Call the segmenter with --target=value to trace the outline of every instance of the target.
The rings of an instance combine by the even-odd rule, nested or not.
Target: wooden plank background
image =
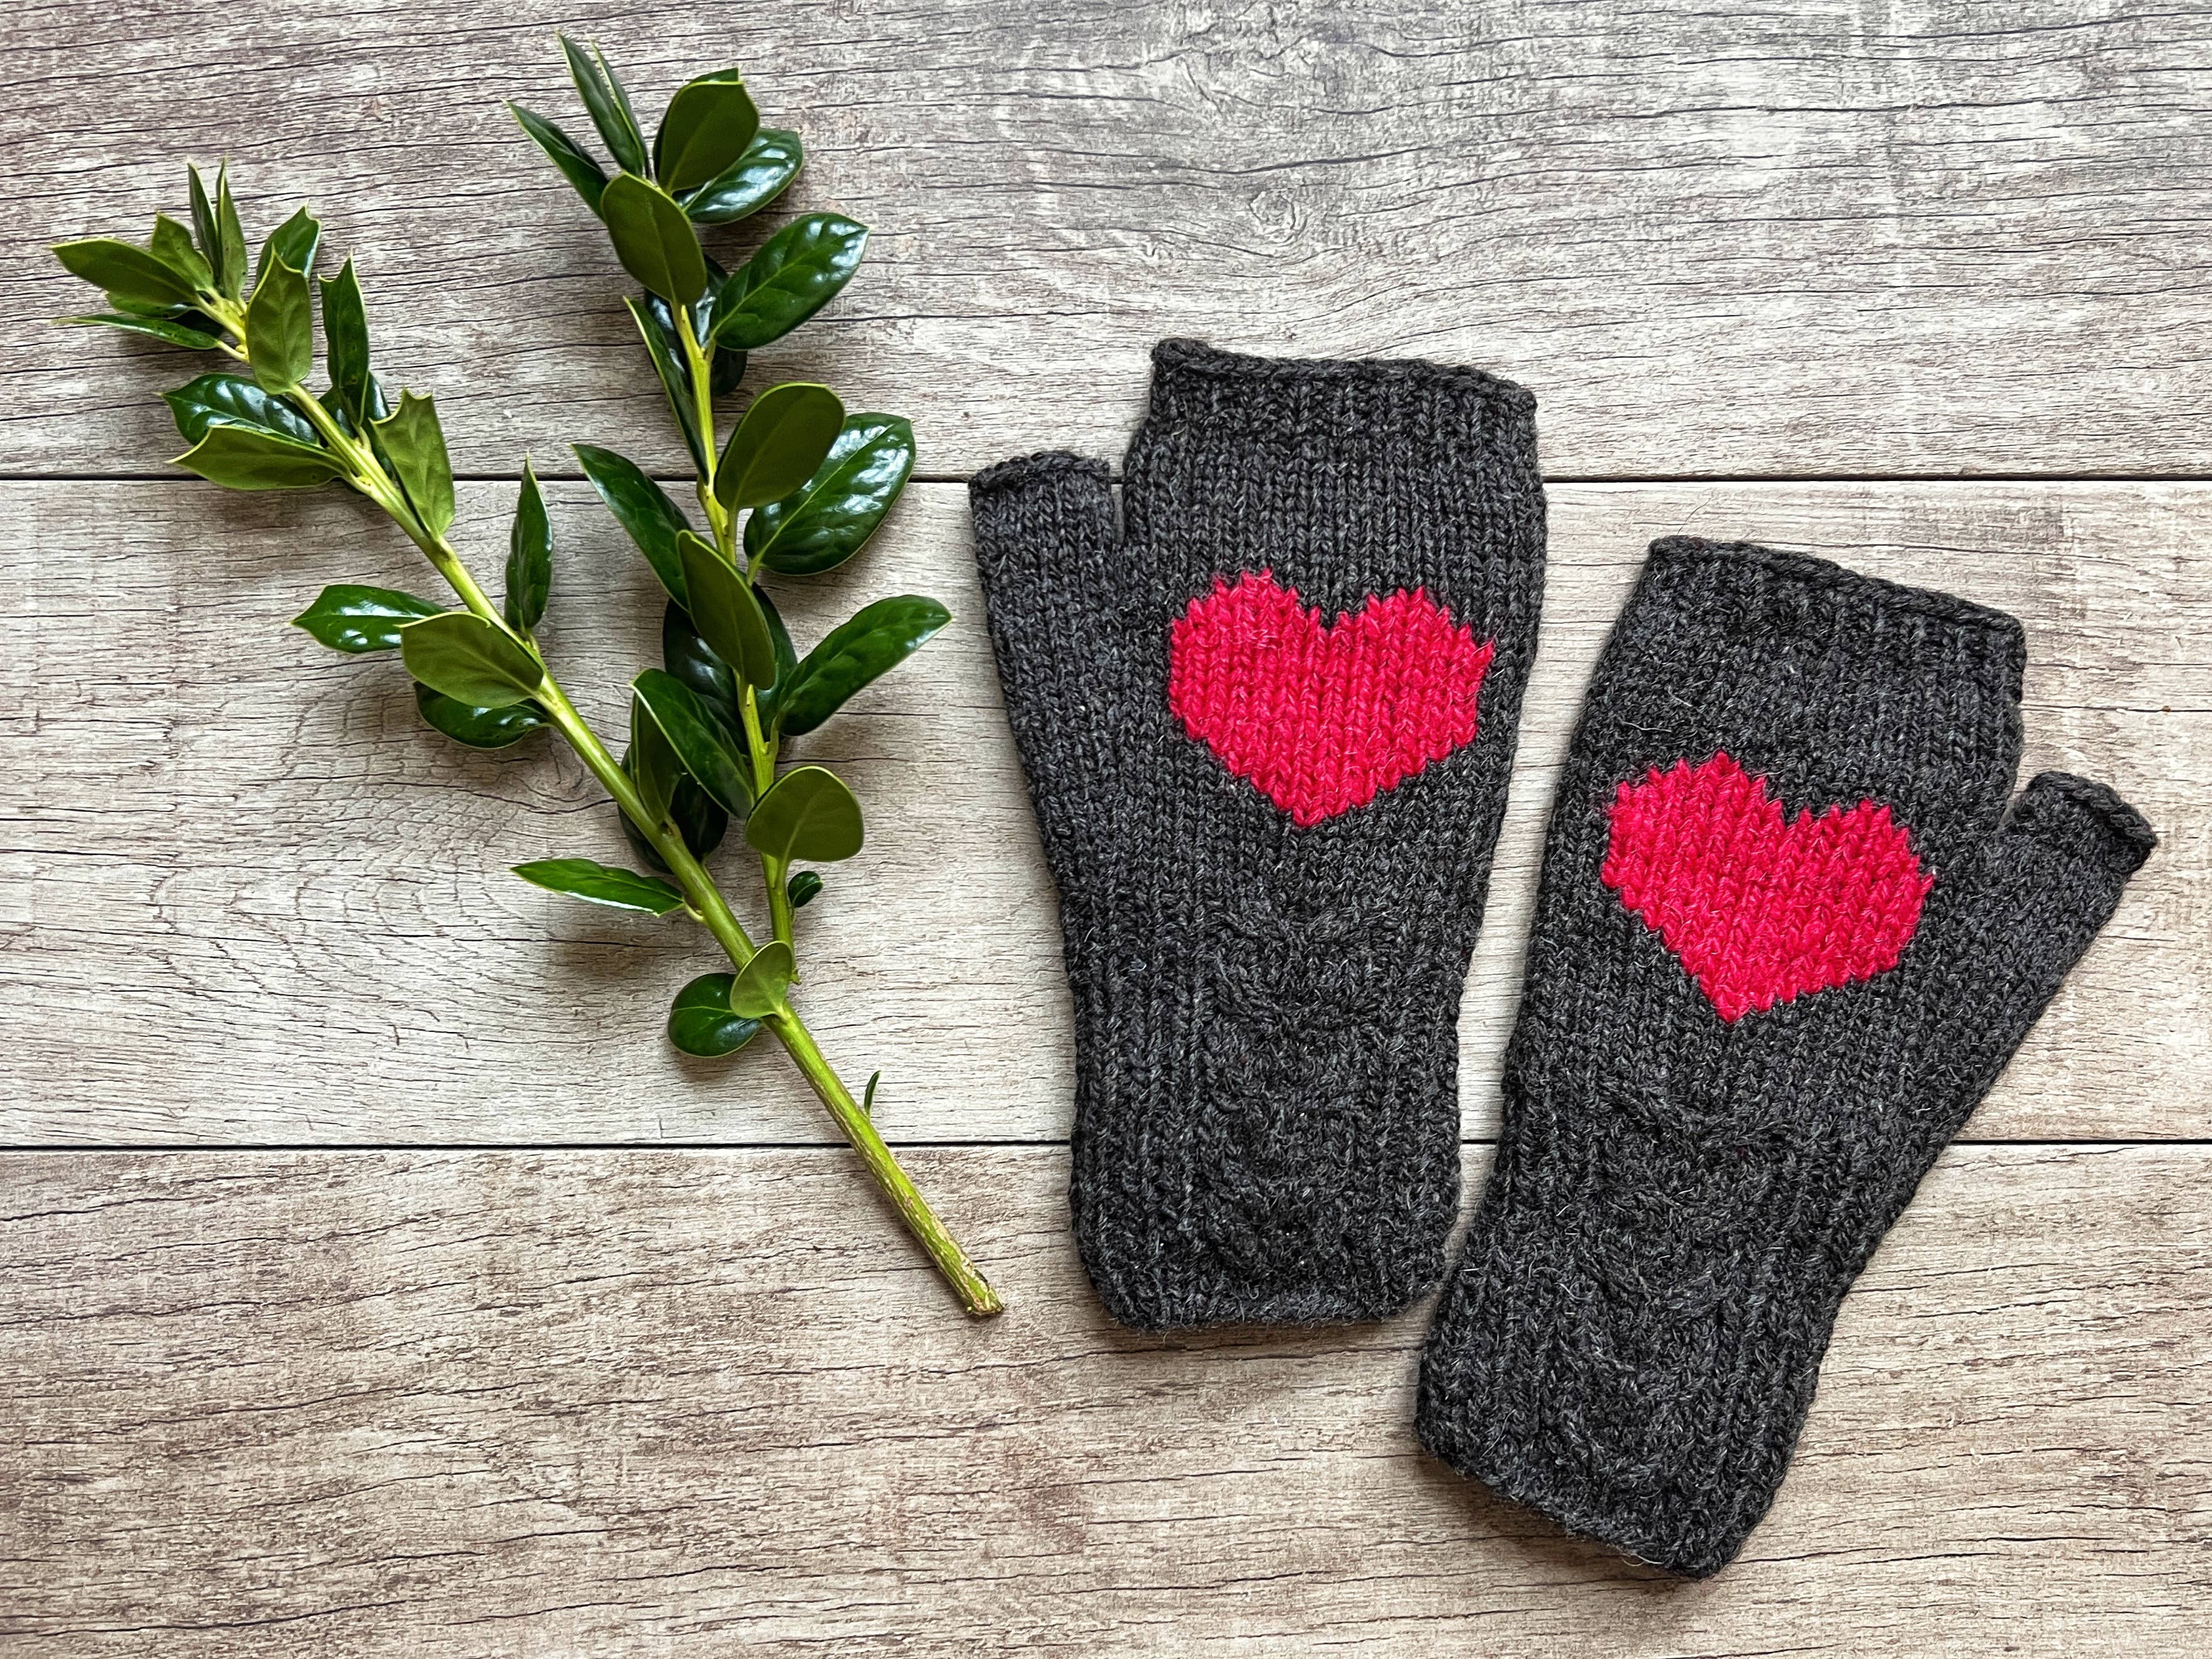
[[[2197,1655],[2212,1643],[2212,469],[2205,70],[2212,14],[2037,0],[1462,5],[785,0],[772,7],[276,2],[244,11],[55,0],[20,11],[0,137],[18,205],[0,224],[0,524],[12,571],[0,616],[0,1653],[324,1655],[993,1650]],[[1462,1019],[1466,1134],[1488,1139],[1544,813],[1582,684],[1648,539],[1679,531],[1764,538],[2007,607],[2029,631],[2028,759],[2112,780],[2166,838],[2116,919],[1847,1304],[1791,1481],[1741,1563],[1706,1585],[1673,1586],[1489,1499],[1414,1451],[1407,1392],[1425,1310],[1360,1329],[1133,1337],[1103,1320],[1068,1249],[1063,1204],[1071,1055],[1049,902],[984,645],[958,480],[1002,454],[1062,443],[1116,456],[1142,404],[1148,344],[1178,331],[1246,349],[1480,362],[1537,390],[1553,523],[1550,595],[1492,908]],[[83,302],[42,246],[179,208],[182,161],[229,155],[258,226],[307,196],[362,264],[385,368],[440,399],[462,471],[465,539],[492,562],[523,453],[557,476],[576,438],[675,464],[602,240],[498,108],[511,95],[578,125],[550,45],[555,26],[602,38],[652,110],[685,72],[736,60],[813,157],[793,206],[841,206],[877,228],[862,280],[763,372],[814,374],[917,422],[925,480],[850,574],[791,589],[802,634],[878,592],[938,592],[956,625],[823,738],[870,804],[872,846],[803,916],[811,1018],[848,1072],[886,1068],[882,1121],[1013,1303],[995,1327],[960,1323],[775,1056],[684,1062],[656,1034],[667,997],[702,956],[680,933],[568,908],[501,873],[519,859],[619,846],[584,774],[542,744],[477,757],[422,732],[386,665],[333,659],[282,623],[326,580],[416,580],[397,534],[338,498],[230,498],[164,471],[179,356],[45,325]],[[554,644],[588,712],[605,716],[652,635],[650,582],[580,483],[557,483]]]

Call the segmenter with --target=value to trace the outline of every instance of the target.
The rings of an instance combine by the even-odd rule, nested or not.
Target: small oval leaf
[[[815,383],[787,382],[768,387],[757,397],[731,434],[715,472],[714,493],[724,507],[733,512],[771,502],[801,488],[822,464],[842,432],[845,413],[841,402],[830,388]]]
[[[686,82],[672,98],[655,137],[653,150],[654,175],[665,189],[676,192],[689,191],[716,179],[742,157],[760,126],[757,112],[736,68],[726,68]]]
[[[538,662],[508,635],[479,616],[465,611],[448,611],[400,626],[402,659],[413,678],[464,704],[481,708],[504,708],[532,695],[543,683],[544,672]]]
[[[843,781],[822,766],[795,767],[775,782],[757,802],[746,823],[746,842],[767,856],[782,860],[802,859],[811,862],[834,862],[852,857],[862,848],[864,839],[862,816],[858,801]]]
[[[681,207],[664,191],[633,173],[623,172],[610,181],[599,202],[600,211],[620,261],[629,275],[653,293],[677,305],[690,305],[707,290],[708,273],[696,232]]]
[[[631,461],[614,452],[581,442],[572,447],[597,493],[648,562],[666,592],[680,605],[686,598],[678,537],[690,527],[685,515],[665,491]]]
[[[634,681],[632,688],[688,771],[724,811],[742,817],[751,807],[748,767],[728,728],[687,687],[661,670],[646,670]]]
[[[556,125],[511,101],[507,106],[516,122],[550,159],[595,215],[599,213],[600,200],[608,180],[601,165]]]
[[[729,1000],[735,975],[726,973],[701,975],[685,985],[672,1003],[667,1028],[671,1043],[681,1052],[703,1058],[719,1058],[742,1049],[761,1030],[760,1021],[733,1013]]]
[[[94,238],[55,244],[52,251],[68,270],[117,297],[155,306],[192,305],[196,297],[191,285],[148,250],[117,239]]]
[[[307,276],[301,270],[279,260],[270,263],[258,283],[246,311],[246,341],[250,355],[249,367],[256,380],[273,392],[297,388],[313,368],[313,344],[311,300]]]
[[[902,417],[873,413],[848,416],[823,462],[798,490],[759,507],[745,523],[744,546],[748,557],[784,574],[815,574],[832,568],[851,558],[874,532],[908,481],[915,465],[915,449],[911,424]]]
[[[665,880],[581,858],[568,858],[532,862],[513,867],[513,872],[537,886],[596,904],[661,916],[686,906],[682,892]]]
[[[803,908],[821,892],[824,884],[823,878],[816,872],[807,870],[796,872],[788,878],[786,889],[787,901],[793,910]]]
[[[243,490],[271,490],[314,488],[343,474],[343,465],[326,450],[228,422],[210,423],[200,441],[173,462],[217,484]]]
[[[414,689],[418,711],[427,724],[445,735],[470,747],[488,750],[507,747],[552,722],[534,702],[524,702],[497,708],[483,708],[464,704],[416,681]]]
[[[763,945],[732,978],[729,996],[729,1008],[741,1017],[761,1021],[787,1010],[787,992],[796,969],[790,947],[779,939]]]
[[[313,426],[285,398],[271,393],[253,380],[231,374],[207,374],[164,395],[180,434],[189,444],[201,441],[213,425],[225,423],[264,433],[297,443],[319,447],[319,438]]]
[[[781,695],[776,707],[780,729],[788,735],[801,735],[820,726],[851,696],[911,654],[950,622],[950,612],[939,601],[921,596],[902,595],[872,602],[824,637],[798,665],[788,690]]]
[[[722,556],[712,544],[687,532],[678,538],[691,619],[700,635],[720,659],[755,686],[763,688],[774,683],[775,669],[773,640],[765,617],[748,583]]]
[[[715,337],[720,346],[750,352],[781,337],[818,312],[850,281],[860,263],[868,232],[864,226],[837,214],[820,213],[803,216],[773,236],[723,286],[717,301]]]
[[[551,535],[549,517],[541,489],[527,459],[510,533],[510,549],[505,573],[504,614],[511,627],[525,633],[535,629],[542,620],[549,598],[551,568]]]
[[[403,624],[440,614],[443,607],[401,591],[352,584],[326,586],[311,605],[291,621],[325,647],[351,654],[398,649],[401,643],[399,630]]]
[[[622,84],[595,46],[588,56],[578,45],[562,34],[559,40],[578,91],[598,131],[619,166],[641,174],[647,169],[647,162],[643,137]]]
[[[757,133],[743,155],[725,172],[683,198],[684,208],[695,223],[715,225],[738,222],[770,204],[797,178],[802,166],[803,150],[798,134],[788,131],[764,129]]]

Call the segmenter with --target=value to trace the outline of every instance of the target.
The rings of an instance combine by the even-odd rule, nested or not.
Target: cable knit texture
[[[2155,842],[2142,818],[2104,787],[2057,773],[2038,776],[2006,814],[2021,748],[2021,630],[2010,617],[1796,556],[1680,538],[1658,542],[1598,666],[1553,808],[1520,1016],[1506,1057],[1504,1126],[1497,1161],[1424,1352],[1418,1429],[1431,1450],[1507,1497],[1674,1572],[1702,1577],[1731,1560],[1775,1496],[1809,1404],[1839,1301],[1925,1173],[1999,1073]]]
[[[1175,340],[1157,347],[1150,408],[1127,452],[1121,524],[1103,465],[1061,453],[1029,457],[979,474],[971,488],[977,554],[1000,679],[1060,904],[1078,1041],[1073,1211],[1084,1261],[1109,1310],[1139,1328],[1370,1318],[1401,1309],[1436,1281],[1457,1197],[1456,1016],[1500,815],[1540,600],[1544,520],[1530,395],[1480,372],[1418,362],[1304,362],[1249,359]]]

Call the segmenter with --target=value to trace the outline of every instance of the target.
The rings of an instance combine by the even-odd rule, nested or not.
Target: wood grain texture
[[[1383,0],[782,0],[766,7],[518,0],[496,7],[269,0],[234,16],[170,0],[102,9],[47,0],[16,9],[0,135],[17,202],[0,233],[0,358],[9,471],[144,472],[168,437],[148,393],[163,353],[45,326],[88,299],[42,252],[63,235],[144,232],[155,210],[181,210],[183,161],[233,158],[250,222],[264,229],[304,197],[362,260],[386,370],[441,399],[463,470],[512,476],[522,455],[585,436],[676,460],[598,229],[501,110],[514,97],[583,130],[550,37],[557,25],[605,41],[652,118],[680,77],[727,58],[748,67],[769,118],[802,128],[814,160],[793,204],[844,209],[876,228],[862,281],[804,337],[766,354],[776,374],[830,375],[855,403],[912,413],[939,477],[1038,447],[1116,447],[1141,401],[1150,342],[1186,332],[1237,348],[1316,355],[1411,354],[1483,363],[1527,381],[1543,398],[1547,466],[1579,477],[2204,472],[2212,463],[2207,219],[2212,199],[2212,127],[2198,118],[2212,12],[2101,0],[1816,0],[1723,10],[1683,0],[1403,6]],[[760,233],[740,228],[717,243],[741,254]]]
[[[712,1064],[677,1056],[659,1034],[669,997],[713,962],[695,931],[578,906],[521,884],[505,866],[539,856],[628,856],[594,783],[546,737],[491,757],[464,750],[420,726],[396,664],[334,656],[283,624],[326,579],[425,586],[398,535],[345,497],[242,498],[192,484],[0,485],[0,532],[26,553],[0,631],[0,690],[11,711],[0,777],[14,819],[0,867],[0,1041],[22,1080],[0,1105],[0,1145],[832,1141],[836,1133],[781,1057],[765,1051]],[[1650,538],[1680,532],[1767,538],[2013,610],[2029,631],[2028,761],[2108,779],[2149,817],[2166,841],[1969,1131],[1988,1139],[2206,1137],[2212,1127],[2212,486],[1567,486],[1553,489],[1550,589],[1489,914],[1462,1022],[1466,1132],[1493,1133],[1498,1060],[1510,1024],[1546,811],[1583,683]],[[896,1141],[1063,1139],[1072,1092],[1072,1035],[1053,904],[990,664],[959,488],[916,487],[863,562],[823,583],[784,583],[795,631],[806,641],[863,598],[909,590],[945,597],[955,625],[804,750],[837,760],[868,805],[871,844],[800,917],[809,1017],[850,1076],[885,1068],[878,1117]],[[603,729],[619,729],[621,690],[657,639],[658,589],[585,486],[551,489],[558,548],[550,637],[565,682]],[[465,487],[464,521],[494,570],[512,487]]]
[[[811,1653],[1712,1655],[2186,1656],[2212,1644],[2212,1235],[2202,1202],[2212,1156],[2204,1147],[1954,1148],[1846,1304],[1792,1474],[1740,1562],[1705,1584],[1676,1585],[1501,1504],[1418,1453],[1410,1432],[1412,1370],[1425,1309],[1377,1327],[1146,1338],[1106,1322],[1072,1257],[1060,1150],[944,1150],[914,1158],[1006,1291],[1012,1311],[988,1327],[964,1325],[837,1152],[21,1154],[0,1159],[1,1653],[98,1656]]]

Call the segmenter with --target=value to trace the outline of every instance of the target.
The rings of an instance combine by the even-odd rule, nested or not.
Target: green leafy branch
[[[106,291],[110,311],[72,319],[226,356],[246,371],[204,374],[166,397],[189,448],[176,463],[219,485],[256,491],[341,484],[374,501],[415,543],[460,602],[452,608],[400,591],[351,584],[329,586],[295,621],[322,644],[347,653],[398,653],[426,722],[465,745],[501,748],[550,726],[569,744],[615,801],[627,839],[653,874],[567,857],[518,866],[524,880],[582,901],[701,924],[723,950],[732,969],[695,977],[674,999],[667,1035],[686,1054],[732,1054],[767,1030],[787,1050],[969,1313],[989,1316],[1003,1304],[896,1162],[872,1121],[876,1079],[856,1103],[791,1002],[799,975],[793,914],[823,890],[821,875],[793,866],[840,862],[862,849],[864,817],[852,790],[828,767],[784,763],[784,743],[821,727],[852,696],[918,649],[950,619],[938,601],[907,594],[870,603],[800,656],[759,578],[764,571],[806,575],[842,565],[872,537],[912,474],[912,427],[894,415],[849,415],[829,387],[795,381],[766,387],[718,442],[715,400],[737,391],[748,352],[780,338],[829,303],[857,269],[867,233],[840,215],[810,214],[769,237],[733,272],[707,258],[696,227],[733,222],[773,202],[799,170],[797,136],[763,128],[737,70],[694,79],[675,94],[648,152],[625,90],[602,58],[562,40],[577,88],[618,169],[612,176],[550,121],[518,108],[514,116],[605,223],[623,266],[647,289],[629,306],[692,459],[703,532],[643,470],[611,449],[576,445],[583,471],[666,590],[660,663],[634,679],[626,750],[617,759],[561,689],[536,635],[552,592],[552,527],[535,474],[526,465],[509,538],[503,601],[495,605],[449,539],[456,503],[447,447],[433,400],[404,391],[393,401],[373,370],[365,307],[353,264],[314,282],[321,227],[303,208],[267,238],[252,263],[225,168],[213,191],[190,169],[191,228],[159,215],[148,246],[95,238],[55,247],[68,270]],[[748,933],[707,866],[735,820],[759,865],[769,920],[764,939]],[[315,288],[320,295],[326,389],[313,392]]]

